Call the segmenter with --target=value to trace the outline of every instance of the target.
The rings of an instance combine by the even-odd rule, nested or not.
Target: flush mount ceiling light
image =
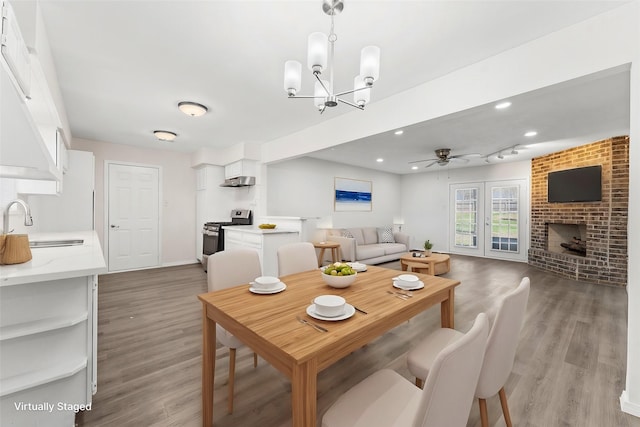
[[[405,132],[402,130],[398,130],[393,133],[396,135],[401,135]]]
[[[173,132],[169,131],[161,130],[157,130],[153,131],[153,133],[156,137],[158,139],[162,141],[167,141],[171,142],[172,141],[176,138],[177,134]]]
[[[193,102],[179,102],[178,107],[182,112],[190,116],[195,117],[204,115],[208,111],[207,107],[201,104]]]
[[[314,96],[298,95],[301,85],[301,63],[294,60],[285,61],[284,78],[284,88],[290,98],[312,98],[315,105],[321,113],[328,107],[335,107],[340,102],[362,110],[369,101],[371,88],[379,76],[380,50],[378,46],[367,46],[361,50],[360,74],[354,78],[354,89],[336,93],[334,86],[334,46],[337,36],[334,31],[334,16],[342,12],[345,3],[341,0],[323,0],[323,12],[331,17],[331,26],[329,35],[319,32],[312,33],[308,38],[308,50],[307,65],[316,80]],[[353,103],[338,97],[353,93]],[[325,70],[328,74],[328,79],[321,79],[321,75]]]
[[[535,131],[529,131],[524,134],[525,137],[532,137],[537,135],[537,132]]]

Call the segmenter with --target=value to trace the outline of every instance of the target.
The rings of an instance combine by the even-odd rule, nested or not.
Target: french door
[[[522,261],[527,260],[528,214],[529,210],[528,187],[526,179],[505,181],[479,182],[459,184],[451,184],[450,189],[450,253]]]

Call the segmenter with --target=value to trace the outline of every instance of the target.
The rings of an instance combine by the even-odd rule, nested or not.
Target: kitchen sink
[[[84,239],[69,239],[67,240],[50,240],[30,241],[28,245],[32,248],[40,248],[54,247],[75,246],[84,244]]]

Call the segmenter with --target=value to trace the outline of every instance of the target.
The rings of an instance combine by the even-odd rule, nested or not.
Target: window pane
[[[518,186],[511,186],[509,187],[493,187],[491,205],[492,209],[491,216],[491,248],[494,250],[512,252],[518,252],[518,246],[519,227],[518,220],[519,216],[518,193]]]
[[[455,246],[470,248],[477,248],[478,220],[477,222],[478,214],[477,210],[478,204],[478,190],[473,187],[468,189],[456,189],[455,194]]]

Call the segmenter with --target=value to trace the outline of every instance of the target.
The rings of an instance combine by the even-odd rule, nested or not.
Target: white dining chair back
[[[488,419],[486,399],[495,395],[499,395],[504,416],[507,427],[512,427],[504,386],[512,370],[520,332],[524,319],[530,288],[530,279],[526,276],[515,289],[505,295],[499,303],[492,319],[492,324],[487,343],[482,367],[476,388],[475,395],[479,400],[482,427],[488,427]],[[446,327],[435,331],[408,353],[407,359],[409,371],[416,377],[416,384],[420,385],[425,377],[428,379],[434,364],[434,359],[442,348],[456,342],[464,335],[460,332]]]
[[[278,267],[278,272],[279,276],[284,276],[318,268],[318,261],[314,246],[309,242],[300,242],[296,243],[292,243],[280,246],[277,251]]]
[[[459,340],[444,348],[436,358],[423,391],[398,373],[389,369],[383,369],[374,373],[353,387],[337,399],[322,417],[322,427],[465,427],[467,422],[481,366],[489,329],[487,316],[483,313],[478,315],[472,328]]]
[[[250,249],[239,249],[216,252],[208,257],[207,269],[208,291],[215,291],[246,284],[261,276],[261,265],[257,251]],[[242,342],[222,327],[216,323],[216,338],[223,345],[229,348],[228,406],[228,414],[233,413],[233,405],[235,374],[236,349],[243,346]],[[254,352],[254,367],[257,367],[257,356]]]
[[[501,302],[496,313],[489,336],[482,369],[475,394],[479,400],[483,427],[488,425],[488,419],[485,400],[499,393],[506,424],[510,427],[511,423],[504,386],[512,371],[521,328],[523,324],[530,290],[530,281],[529,277],[524,277],[517,288],[506,295]]]
[[[233,250],[226,250],[214,253],[209,258],[207,267],[208,271],[208,290],[211,291],[224,289],[230,287],[248,283],[258,277],[262,276],[260,262],[258,252],[251,249],[237,249]]]
[[[479,313],[471,329],[460,339],[444,348],[435,359],[431,370],[426,379],[422,397],[414,420],[413,427],[431,427],[435,426],[466,427],[473,401],[475,389],[480,373],[489,330],[488,317],[483,313]]]

